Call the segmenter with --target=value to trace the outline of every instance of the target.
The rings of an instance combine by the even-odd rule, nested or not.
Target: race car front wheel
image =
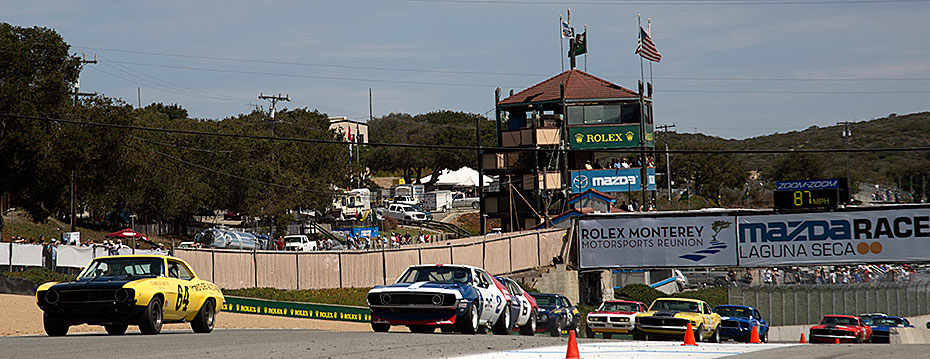
[[[192,330],[196,333],[210,333],[214,329],[215,315],[214,305],[212,299],[207,299],[204,303],[192,322],[191,323]]]
[[[104,326],[106,331],[109,335],[124,335],[128,328],[128,325],[124,324],[115,324],[113,325],[106,325]]]
[[[478,330],[478,319],[479,319],[478,315],[477,308],[473,302],[466,309],[466,314],[460,318],[456,318],[456,324],[459,324],[459,332],[466,334],[475,334]]]
[[[534,309],[531,313],[527,321],[527,323],[520,327],[520,334],[522,335],[531,336],[535,335],[536,327],[537,313]]]
[[[66,335],[69,329],[69,325],[62,322],[56,320],[50,317],[44,313],[43,318],[44,329],[48,336],[62,336]]]
[[[152,335],[159,333],[162,327],[163,309],[162,302],[163,304],[162,297],[153,297],[150,301],[145,310],[141,313],[141,317],[139,321],[139,328],[142,334]]]
[[[509,335],[511,330],[510,309],[511,307],[510,302],[507,302],[504,307],[498,321],[493,325],[492,332],[497,335]]]

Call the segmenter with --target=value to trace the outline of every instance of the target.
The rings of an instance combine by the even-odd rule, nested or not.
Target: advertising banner
[[[664,217],[656,218],[634,217],[598,217],[583,217],[579,222],[580,267],[585,268],[647,267],[688,267],[711,266],[732,266],[736,264],[735,217],[721,216],[695,217]]]
[[[640,178],[641,170],[638,168],[626,168],[622,169],[614,169],[570,171],[572,183],[571,188],[572,193],[580,193],[590,189],[594,189],[603,192],[636,192],[641,190],[641,182]],[[656,190],[655,175],[655,168],[647,168],[647,172],[649,180],[648,190]]]
[[[369,238],[379,237],[379,232],[378,227],[366,227],[362,228],[333,228],[331,232],[341,232],[347,236],[352,236],[360,238],[371,237]]]
[[[572,149],[598,149],[621,148],[632,148],[639,147],[639,124],[633,125],[611,125],[589,126],[569,127],[569,147]],[[651,125],[647,125],[646,132],[646,146],[650,147],[654,146],[653,135],[653,129]]]
[[[369,323],[371,319],[371,313],[368,308],[362,307],[331,305],[308,303],[286,302],[226,296],[222,311],[228,312],[276,316],[341,321]]]
[[[818,264],[912,262],[930,260],[930,209],[926,208],[844,212],[831,212],[777,215],[741,216],[738,221],[738,258],[740,266],[756,266]]]

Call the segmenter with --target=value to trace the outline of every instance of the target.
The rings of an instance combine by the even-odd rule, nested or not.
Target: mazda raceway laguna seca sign
[[[592,215],[580,217],[578,221],[580,264],[582,268],[739,266],[822,265],[852,263],[930,262],[930,207],[906,208],[837,212],[749,215],[724,214],[713,216],[644,217]]]

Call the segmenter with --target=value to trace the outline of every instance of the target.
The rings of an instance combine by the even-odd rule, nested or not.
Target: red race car
[[[848,315],[825,315],[822,319],[819,325],[811,326],[809,337],[811,343],[836,343],[837,340],[842,343],[858,343],[869,342],[871,339],[872,331],[871,327],[867,326],[859,317]]]

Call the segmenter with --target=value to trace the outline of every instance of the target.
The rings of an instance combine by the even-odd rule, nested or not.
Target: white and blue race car
[[[512,329],[511,308],[511,296],[507,288],[481,268],[464,265],[450,265],[436,264],[410,266],[393,285],[377,286],[370,290],[367,296],[367,301],[372,314],[371,327],[376,332],[387,332],[392,325],[406,325],[413,333],[432,333],[439,327],[445,332],[455,331],[468,334],[483,333],[490,327],[495,334],[508,335]]]

